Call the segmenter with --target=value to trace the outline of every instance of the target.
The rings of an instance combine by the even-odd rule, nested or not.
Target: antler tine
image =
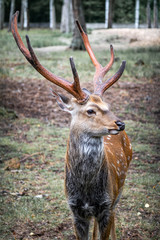
[[[82,38],[86,49],[91,59],[93,64],[94,64],[95,67],[100,67],[100,65],[95,56],[91,48],[88,38],[87,34],[84,32],[78,20],[76,20],[76,23],[80,32]]]
[[[86,49],[95,67],[99,69],[100,67],[102,74],[103,78],[104,76],[107,72],[108,72],[112,65],[114,61],[114,54],[113,47],[114,46],[110,45],[111,53],[111,58],[109,63],[103,68],[99,62],[97,60],[94,54],[92,49],[91,48],[87,34],[85,33],[80,24],[78,20],[76,20],[76,23],[78,27],[82,38]]]
[[[19,11],[18,11],[13,15],[11,25],[11,30],[17,44],[17,45],[22,53],[26,58],[29,62],[31,59],[31,58],[30,54],[28,50],[25,46],[18,32],[17,24],[17,20],[19,13]]]
[[[72,83],[71,83],[65,79],[62,78],[55,75],[43,67],[38,60],[31,46],[30,41],[28,36],[26,36],[27,46],[28,44],[28,50],[25,46],[18,32],[17,24],[17,20],[19,12],[17,11],[13,16],[11,26],[12,33],[19,48],[22,53],[33,67],[42,75],[48,80],[55,84],[64,89],[72,95],[82,104],[88,99],[88,95],[84,92],[82,91],[80,87],[80,83],[78,84],[79,78],[73,81],[75,82]],[[78,86],[79,86],[79,87],[75,87],[75,85]]]
[[[78,20],[76,20],[76,22],[80,32],[82,38],[86,49],[96,69],[96,71],[94,77],[94,93],[99,95],[103,95],[104,92],[119,79],[123,72],[125,68],[125,61],[123,61],[121,66],[117,73],[115,74],[105,82],[103,83],[102,81],[107,72],[108,72],[113,64],[114,60],[114,52],[113,47],[114,46],[110,45],[111,57],[109,63],[104,67],[102,67],[100,63],[97,60],[91,48],[87,34],[84,32]]]
[[[79,77],[74,63],[73,57],[70,57],[70,63],[74,79],[73,85],[73,89],[77,92],[78,92],[82,93],[80,94],[84,96],[82,104],[83,103],[84,103],[88,100],[89,96],[85,94],[83,94],[85,93],[81,90]],[[81,101],[77,101],[80,103],[81,103]]]
[[[70,57],[70,63],[73,75],[74,79],[74,83],[72,84],[74,84],[74,88],[77,89],[81,90],[80,89],[80,83],[78,74],[74,63],[73,57]]]
[[[103,68],[102,73],[102,77],[104,77],[108,71],[109,71],[112,66],[114,62],[114,50],[112,45],[110,45],[111,58],[110,59],[109,63]]]
[[[123,73],[124,69],[125,69],[126,61],[122,61],[122,63],[118,71],[110,78],[103,83],[98,85],[98,83],[94,91],[95,94],[102,96],[105,91],[110,87],[120,78]]]

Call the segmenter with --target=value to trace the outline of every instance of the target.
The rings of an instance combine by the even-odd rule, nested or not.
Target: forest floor
[[[35,239],[40,240],[59,239],[63,240],[74,239],[71,214],[64,195],[64,159],[69,128],[70,116],[60,110],[50,92],[50,87],[59,92],[65,92],[52,85],[39,76],[19,52],[10,34],[4,30],[0,37],[0,117],[0,172],[1,176],[0,207],[1,222],[0,227],[0,239],[9,240],[26,240]],[[160,31],[152,29],[117,29],[109,30],[93,30],[89,36],[91,44],[99,61],[104,65],[109,61],[109,43],[113,44],[115,51],[115,63],[109,75],[113,74],[117,70],[123,59],[127,61],[126,69],[121,79],[108,90],[104,97],[104,101],[109,102],[114,113],[126,122],[126,130],[131,140],[133,147],[133,159],[127,177],[123,194],[117,210],[116,228],[118,239],[125,240],[158,240],[160,216],[159,207],[160,183],[159,179],[160,167],[159,163],[160,117],[160,70],[159,66],[160,52]],[[92,92],[93,88],[92,80],[94,69],[86,52],[73,51],[68,48],[72,37],[57,32],[53,33],[46,30],[31,30],[28,34],[40,60],[45,67],[60,76],[72,81],[71,71],[69,66],[68,59],[71,55],[74,57],[78,72],[83,86]],[[54,47],[49,43],[53,41],[53,36],[55,40]],[[23,37],[26,32],[20,32]],[[41,40],[44,44],[39,47]]]

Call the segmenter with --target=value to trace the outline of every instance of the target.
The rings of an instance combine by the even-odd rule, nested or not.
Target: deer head
[[[94,92],[92,95],[87,89],[81,89],[79,78],[73,59],[74,58],[70,58],[70,62],[73,75],[74,79],[73,83],[71,83],[65,79],[62,78],[55,75],[42,66],[36,56],[31,46],[30,41],[28,36],[26,36],[26,41],[28,46],[28,50],[25,46],[18,32],[17,25],[18,12],[16,12],[13,17],[11,27],[12,33],[19,48],[22,53],[31,65],[42,75],[48,80],[55,84],[64,89],[74,97],[70,99],[52,91],[60,107],[65,111],[71,113],[72,117],[71,126],[76,128],[78,132],[79,131],[84,131],[94,136],[103,136],[109,134],[117,134],[119,131],[124,130],[125,126],[110,110],[108,105],[102,100],[102,96],[106,90],[116,82],[121,76],[125,68],[125,61],[123,61],[119,69],[112,77],[105,81],[102,81],[104,77],[111,67],[114,61],[114,53],[112,45],[110,46],[111,54],[111,58],[109,63],[104,67],[98,62],[91,48],[87,34],[83,30],[79,22],[77,20],[76,22],[83,40],[86,49],[96,70],[94,77]]]

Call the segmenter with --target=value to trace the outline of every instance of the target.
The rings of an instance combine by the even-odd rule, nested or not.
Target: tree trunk
[[[0,0],[0,30],[4,29],[3,28],[4,22],[4,0]]]
[[[157,0],[154,0],[154,28],[158,28],[158,13]]]
[[[21,20],[20,18],[21,26],[21,30],[25,29],[29,29],[29,24],[28,9],[28,0],[22,0],[21,3]]]
[[[113,2],[115,1],[111,0],[109,2],[109,13],[108,24],[108,28],[112,28],[112,23],[113,9]]]
[[[150,0],[148,0],[147,3],[147,27],[150,28],[151,28],[151,11]]]
[[[63,2],[62,11],[61,20],[61,24],[60,28],[61,32],[66,33],[73,32],[73,13],[72,4],[72,0],[64,0]]]
[[[28,0],[24,0],[24,28],[27,29],[28,29]]]
[[[139,13],[140,1],[138,0],[136,0],[135,13],[135,28],[139,28]]]
[[[114,0],[106,0],[105,3],[105,28],[112,28],[112,24],[113,14],[113,10]]]
[[[80,23],[85,32],[86,32],[86,26],[84,16],[82,5],[82,4],[81,0],[72,0],[73,13],[74,19],[80,20],[79,21]],[[72,42],[70,47],[74,50],[85,50],[85,46],[84,45],[78,29],[76,25],[74,25],[73,35]]]
[[[56,18],[55,11],[54,0],[50,0],[49,4],[50,14],[50,29],[54,30],[55,28],[56,30]]]
[[[14,13],[15,7],[15,0],[11,0],[10,12],[9,21],[9,26],[8,31],[11,31],[11,23],[12,17]]]
[[[107,0],[105,2],[105,28],[108,28],[109,23],[108,25],[109,21],[109,2],[111,1]]]
[[[21,10],[20,23],[20,27],[22,31],[24,28],[24,23],[23,25],[24,21],[24,0],[21,0]]]

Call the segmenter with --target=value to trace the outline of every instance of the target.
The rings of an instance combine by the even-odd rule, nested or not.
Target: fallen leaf
[[[11,159],[7,161],[6,161],[4,170],[13,170],[21,168],[20,167],[20,162],[18,158],[13,158]]]

